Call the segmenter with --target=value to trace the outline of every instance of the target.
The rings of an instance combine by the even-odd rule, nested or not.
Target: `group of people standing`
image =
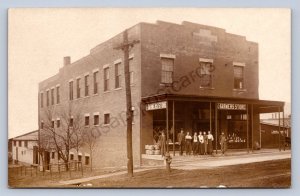
[[[193,155],[211,155],[213,151],[213,144],[214,138],[210,131],[208,131],[208,133],[200,131],[198,135],[196,131],[192,137],[189,133],[188,131],[185,135],[184,132],[181,128],[181,130],[177,137],[179,146],[180,155],[183,155],[184,148],[186,152],[186,155],[191,155],[193,152]]]
[[[178,132],[177,139],[179,146],[179,154],[182,155],[185,149],[186,155],[212,155],[213,149],[213,144],[214,138],[210,131],[206,132],[204,131],[195,132],[193,136],[188,132],[185,134],[182,128],[179,134]],[[160,143],[161,153],[163,157],[166,151],[166,136],[164,132],[162,132],[159,139]],[[221,147],[221,151],[224,155],[226,148],[226,138],[224,132],[220,135],[219,142]]]

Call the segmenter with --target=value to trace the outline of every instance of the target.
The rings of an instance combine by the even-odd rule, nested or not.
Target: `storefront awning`
[[[256,107],[259,113],[266,113],[283,112],[284,104],[285,103],[281,101],[261,100],[257,99],[239,98],[217,97],[207,96],[187,95],[165,94],[160,94],[151,96],[143,97],[142,98],[142,102],[146,104],[154,103],[164,101],[180,101],[203,102],[221,103],[242,104],[253,105],[253,107]]]

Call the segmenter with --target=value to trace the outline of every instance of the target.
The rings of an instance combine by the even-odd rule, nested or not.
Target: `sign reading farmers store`
[[[167,105],[167,102],[166,101],[162,101],[162,102],[151,103],[146,105],[146,109],[147,111],[152,110],[165,109]]]
[[[246,104],[241,104],[225,103],[217,103],[217,108],[220,110],[246,110]]]

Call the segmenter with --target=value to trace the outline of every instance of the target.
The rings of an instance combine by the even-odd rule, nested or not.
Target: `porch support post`
[[[251,134],[252,142],[251,140],[252,146],[252,153],[253,151],[254,141],[254,137],[252,136],[254,136],[253,121],[253,104],[251,104]]]
[[[282,107],[282,111],[283,117],[282,116],[283,126],[283,134],[284,132],[283,137],[284,135],[283,142],[284,140],[283,146],[284,152],[285,150],[286,144],[286,140],[287,134],[286,136],[287,130],[285,124],[284,111],[284,107]]]
[[[215,140],[216,154],[217,154],[218,145],[217,138],[218,130],[217,132],[218,128],[218,124],[217,126],[218,122],[217,124],[218,120],[217,122],[218,118],[218,114],[217,103],[215,103],[215,132],[216,132],[215,136]]]
[[[278,131],[279,135],[278,133],[279,139],[279,151],[281,151],[281,134],[280,130],[281,132],[280,127],[280,107],[278,107]]]
[[[173,107],[172,112],[173,112],[172,117],[173,118],[172,121],[173,135],[173,156],[175,156],[175,102],[173,99],[173,105],[172,103]]]
[[[168,127],[169,129],[168,123],[169,119],[168,112],[169,114],[168,109],[168,99],[166,102],[166,126],[167,138],[166,136],[167,140],[166,138],[167,142],[167,149],[166,149],[169,154],[169,131]]]
[[[246,113],[247,119],[246,124],[247,130],[246,128],[247,132],[247,151],[249,154],[249,108],[248,110],[249,104],[247,104],[247,110],[246,108],[247,115]]]
[[[212,117],[212,112],[211,108],[212,110],[211,105],[211,101],[210,103],[210,118],[209,116],[210,124],[210,131],[212,134],[212,119],[211,121]]]

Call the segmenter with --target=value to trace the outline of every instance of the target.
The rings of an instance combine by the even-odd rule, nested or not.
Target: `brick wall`
[[[180,25],[163,22],[158,22],[155,24],[142,24],[142,87],[142,96],[147,96],[155,94],[162,88],[161,81],[161,67],[160,54],[172,54],[176,56],[174,64],[174,80],[179,82],[181,88],[177,91],[171,90],[171,93],[178,94],[184,94],[206,96],[235,97],[244,98],[253,98],[258,99],[258,44],[247,41],[245,37],[240,36],[227,33],[223,29],[185,22]],[[199,65],[199,58],[206,58],[213,59],[213,64],[215,68],[213,72],[213,89],[199,89],[199,78],[190,72],[196,70]],[[245,63],[245,87],[246,91],[233,91],[233,62]],[[200,30],[205,32],[201,34],[207,34],[207,40],[198,36]]]
[[[84,123],[84,115],[90,114],[90,127],[93,127],[93,114],[98,111],[100,119],[100,125],[96,127],[98,130],[96,135],[99,136],[93,159],[93,166],[97,168],[111,166],[124,166],[127,164],[126,151],[126,117],[125,113],[126,109],[124,73],[123,66],[123,51],[113,49],[122,42],[122,34],[119,34],[107,41],[93,48],[88,56],[82,58],[77,61],[62,67],[57,75],[44,81],[39,84],[39,92],[44,92],[44,108],[39,107],[40,118],[39,121],[46,121],[46,115],[47,111],[54,111],[53,116],[54,119],[59,118],[64,122],[63,115],[71,109],[71,114],[79,113],[82,118],[82,123]],[[134,82],[131,87],[132,93],[132,101],[137,113],[140,100],[140,55],[140,45],[136,45],[130,51],[130,56],[133,57],[134,77]],[[140,127],[140,117],[138,114],[134,116],[133,135],[133,142],[134,164],[139,166],[140,162],[140,135],[139,131]],[[46,90],[56,86],[60,84],[60,98],[61,102],[52,106],[46,107]],[[115,67],[113,63],[117,61],[122,62],[121,70],[121,88],[115,90]],[[104,84],[103,80],[104,76],[104,67],[109,67],[109,90],[104,93]],[[129,40],[135,39],[139,39],[139,26],[137,25],[129,30]],[[93,95],[93,71],[98,70],[98,93]],[[84,76],[89,73],[89,96],[84,97]],[[69,101],[69,81],[74,80],[74,101]],[[77,99],[76,88],[76,79],[81,77],[81,98]],[[110,113],[110,125],[104,125],[104,113]],[[79,150],[83,153],[90,153],[85,145]]]

